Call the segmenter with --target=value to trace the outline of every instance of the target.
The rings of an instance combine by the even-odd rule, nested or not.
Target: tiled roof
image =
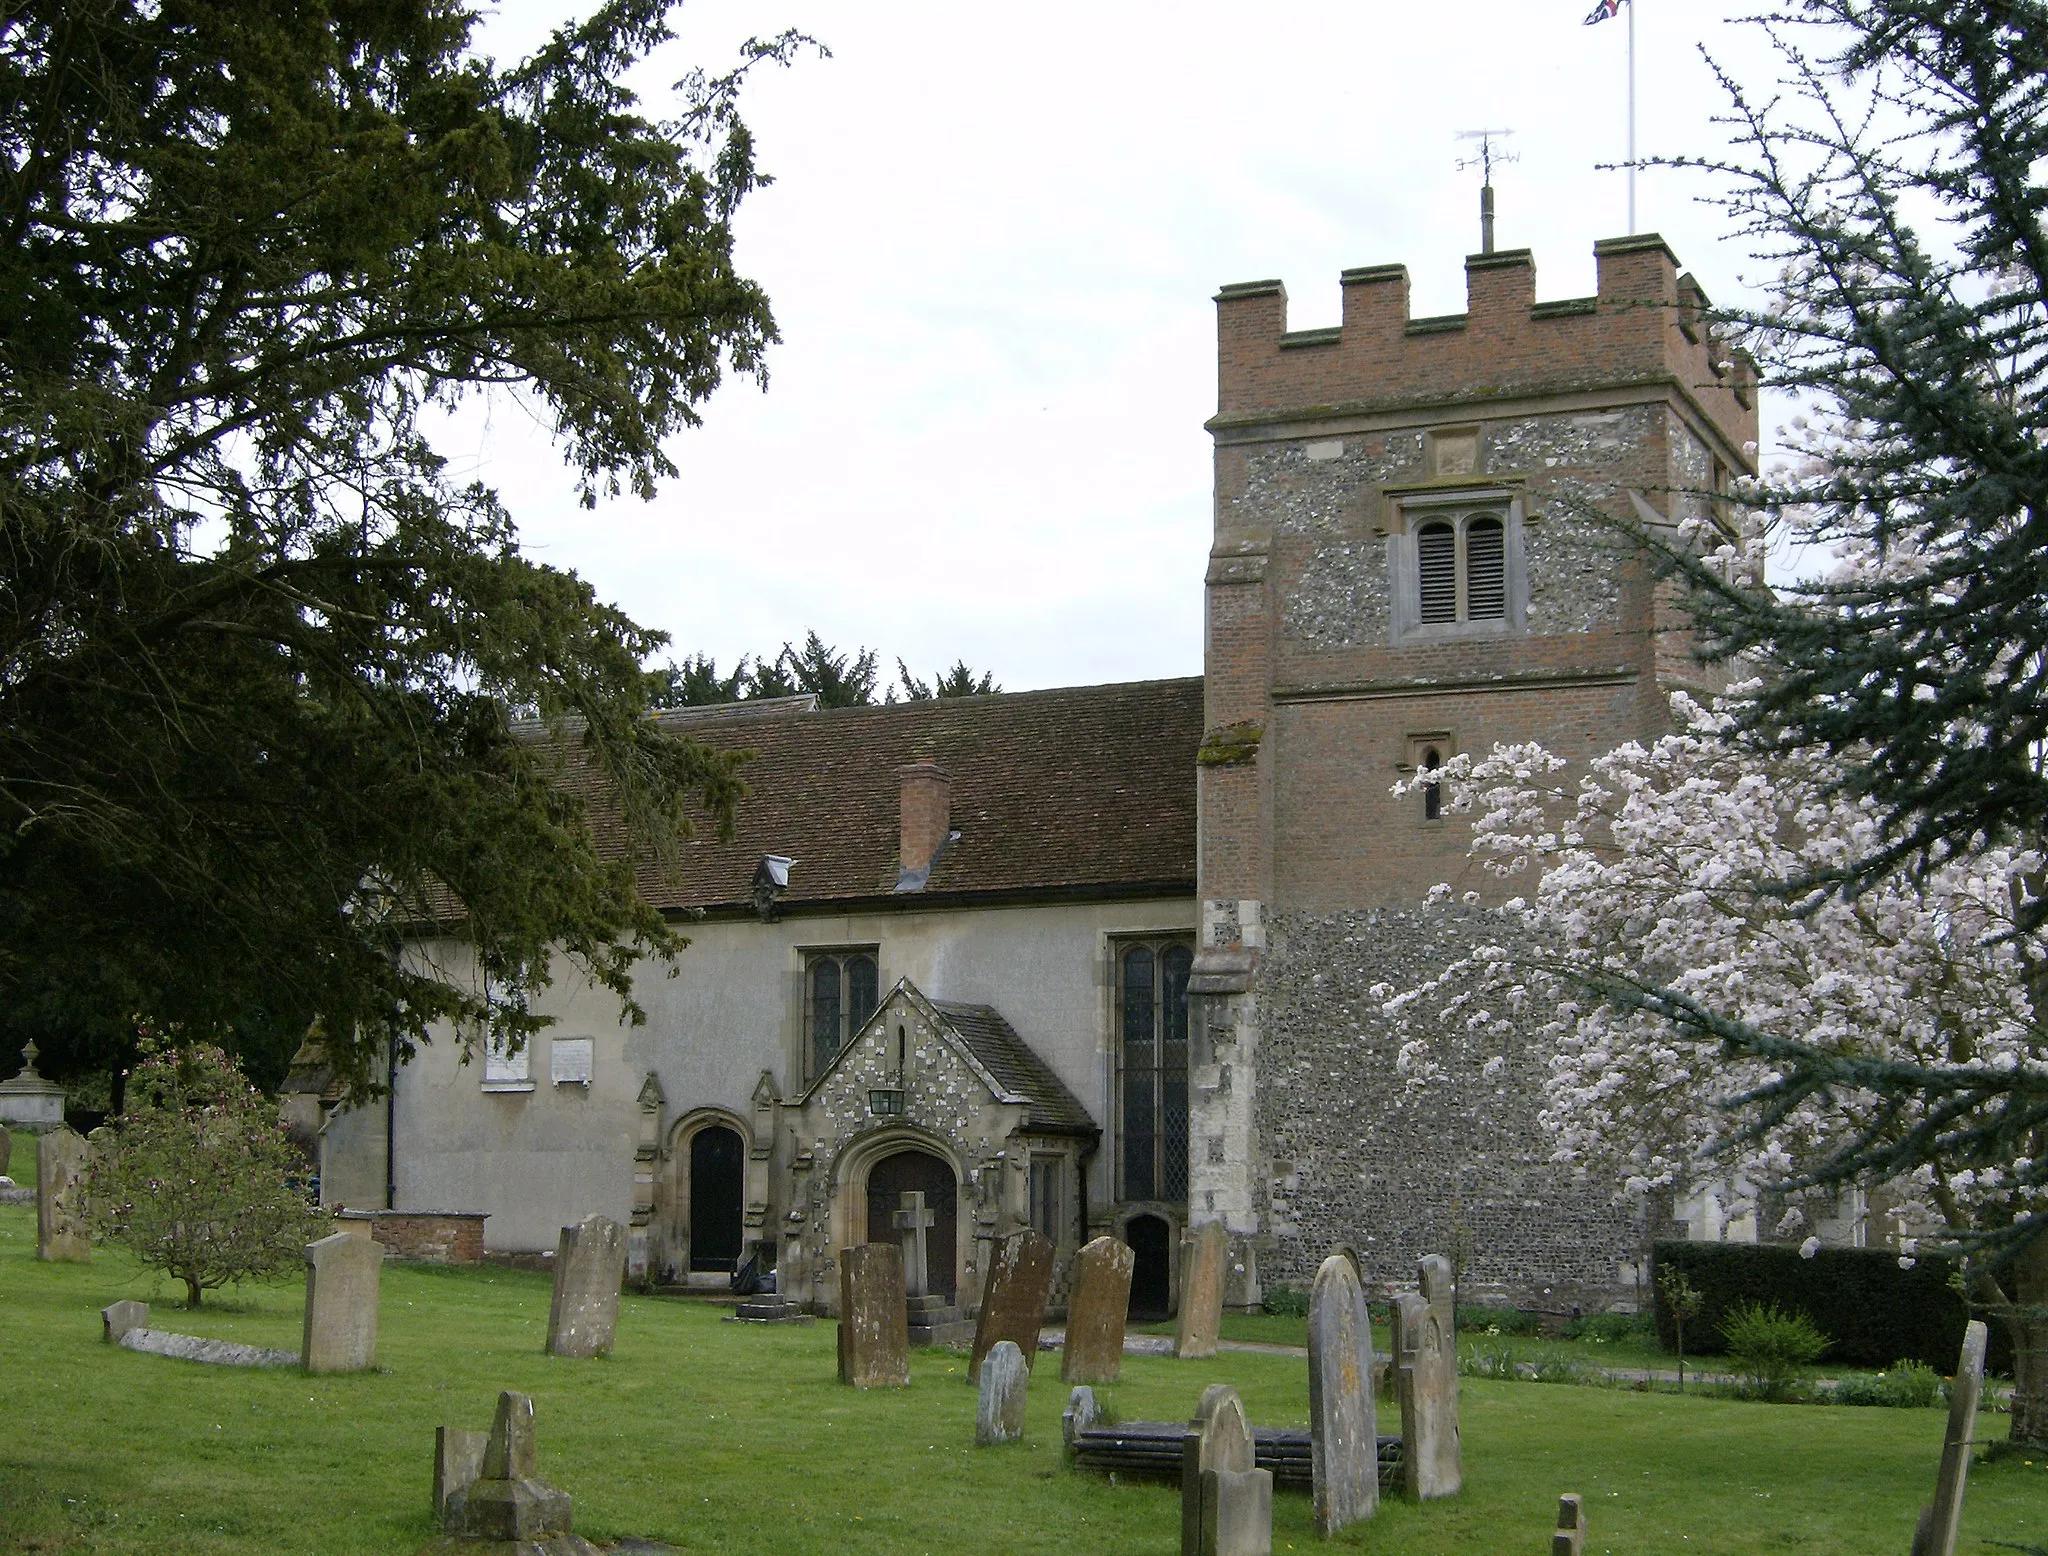
[[[715,909],[744,907],[763,854],[794,858],[782,906],[894,897],[898,875],[900,766],[923,757],[938,761],[951,775],[950,840],[921,893],[895,898],[908,905],[950,896],[1193,891],[1195,872],[1195,754],[1202,736],[1202,681],[1192,678],[825,710],[797,698],[755,710],[746,705],[662,715],[663,726],[723,748],[754,752],[741,771],[751,793],[740,804],[731,841],[702,824],[673,868],[642,870],[641,889],[658,907]],[[619,847],[618,829],[598,822],[600,840]]]
[[[997,1011],[988,1006],[932,1001],[934,1007],[1008,1093],[1031,1098],[1032,1106],[1023,1127],[1029,1133],[1096,1135],[1100,1130],[1079,1100]]]

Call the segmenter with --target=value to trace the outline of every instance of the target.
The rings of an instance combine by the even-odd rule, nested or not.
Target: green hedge
[[[1686,1352],[1712,1355],[1725,1349],[1718,1325],[1728,1310],[1744,1302],[1772,1303],[1806,1313],[1833,1342],[1824,1359],[1845,1365],[1884,1368],[1901,1359],[1918,1360],[1947,1376],[1954,1370],[1968,1313],[1950,1282],[1953,1266],[1946,1258],[1920,1257],[1911,1270],[1900,1269],[1897,1254],[1881,1249],[1821,1248],[1812,1259],[1802,1258],[1795,1246],[1671,1241],[1654,1245],[1655,1270],[1677,1265],[1703,1297],[1700,1312],[1686,1323]],[[2004,1324],[1988,1322],[1987,1370],[2010,1373],[2013,1367],[2011,1337]],[[1675,1345],[1675,1327],[1660,1298],[1656,1306],[1657,1333],[1666,1350]]]

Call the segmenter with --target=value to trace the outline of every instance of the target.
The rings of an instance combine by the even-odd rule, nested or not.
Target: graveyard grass
[[[696,1553],[767,1549],[784,1556],[1106,1553],[1169,1556],[1178,1548],[1177,1490],[1157,1483],[1116,1485],[1062,1465],[1057,1357],[1038,1358],[1021,1447],[974,1447],[975,1398],[957,1354],[915,1352],[910,1390],[860,1393],[835,1383],[833,1325],[762,1329],[722,1323],[718,1306],[626,1296],[612,1359],[581,1362],[542,1355],[550,1282],[531,1273],[387,1266],[383,1279],[378,1373],[330,1377],[206,1367],[123,1351],[100,1342],[98,1308],[123,1296],[151,1300],[158,1326],[296,1349],[302,1285],[239,1287],[188,1315],[166,1283],[104,1248],[88,1266],[36,1264],[32,1207],[0,1207],[0,1551],[406,1556],[426,1543],[433,1427],[485,1428],[501,1387],[535,1396],[543,1475],[574,1496],[577,1530],[596,1540],[648,1535]],[[1787,1550],[1841,1556],[1904,1548],[1935,1474],[1943,1411],[1799,1407],[1463,1379],[1466,1492],[1421,1509],[1396,1502],[1331,1544],[1336,1549],[1418,1556],[1484,1556],[1545,1549],[1559,1491],[1586,1496],[1594,1551],[1724,1553]],[[1306,1363],[1298,1357],[1228,1352],[1209,1362],[1127,1357],[1123,1382],[1104,1392],[1122,1419],[1186,1419],[1207,1382],[1234,1383],[1257,1424],[1306,1423]],[[1965,1507],[1965,1551],[1988,1539],[2048,1544],[2048,1467],[2012,1460],[1974,1470]],[[1275,1552],[1316,1550],[1307,1495],[1276,1496]],[[2003,1418],[1983,1418],[1984,1435],[2003,1436]]]

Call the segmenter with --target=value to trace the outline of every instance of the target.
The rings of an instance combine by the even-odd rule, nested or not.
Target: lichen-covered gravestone
[[[901,1248],[892,1244],[869,1243],[840,1251],[840,1313],[838,1333],[839,1381],[860,1388],[909,1386],[908,1338]]]
[[[1311,1461],[1315,1518],[1319,1533],[1325,1536],[1372,1516],[1379,1500],[1376,1412],[1371,1385],[1371,1332],[1363,1291],[1350,1260],[1333,1254],[1320,1267],[1311,1291],[1309,1331]]]
[[[978,1445],[989,1446],[1022,1441],[1030,1376],[1022,1353],[1011,1340],[997,1342],[983,1359],[979,1378],[976,1440]]]
[[[37,1138],[37,1161],[38,1259],[47,1262],[89,1262],[90,1242],[83,1217],[84,1176],[87,1162],[87,1142],[68,1127],[61,1126]]]
[[[614,1347],[620,1294],[625,1274],[626,1233],[619,1223],[595,1213],[574,1226],[562,1227],[556,1254],[549,1321],[547,1350],[557,1356],[585,1358],[609,1354]]]
[[[362,1371],[374,1368],[379,1314],[379,1290],[384,1248],[372,1239],[341,1231],[306,1246],[307,1277],[301,1351],[306,1372],[316,1374]]]
[[[1934,1501],[1922,1510],[1912,1544],[1912,1556],[1954,1556],[1983,1379],[1987,1329],[1980,1319],[1967,1322],[1964,1339],[1950,1391],[1950,1409]]]
[[[1202,1397],[1183,1448],[1182,1556],[1271,1556],[1272,1472],[1256,1468],[1252,1432],[1238,1395],[1226,1385],[1211,1385]]]
[[[1418,1501],[1450,1496],[1462,1489],[1462,1466],[1454,1331],[1445,1329],[1431,1303],[1419,1294],[1409,1293],[1397,1298],[1397,1322],[1402,1350],[1410,1359],[1399,1364],[1397,1388],[1402,1417],[1403,1469],[1407,1492]]]
[[[1055,1249],[1051,1241],[1036,1230],[1024,1230],[1005,1237],[996,1245],[978,1314],[969,1367],[969,1380],[978,1380],[983,1359],[998,1342],[1008,1340],[1018,1347],[1028,1370],[1034,1363],[1052,1280]]]
[[[1228,1231],[1220,1221],[1210,1221],[1194,1231],[1182,1244],[1182,1277],[1174,1354],[1181,1358],[1202,1359],[1216,1355],[1228,1261]]]
[[[1061,1362],[1061,1377],[1066,1383],[1106,1384],[1119,1379],[1135,1254],[1127,1244],[1105,1235],[1089,1242],[1076,1255]]]

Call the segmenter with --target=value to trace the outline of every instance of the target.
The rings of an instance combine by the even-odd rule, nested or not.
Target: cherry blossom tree
[[[1573,778],[1560,758],[1534,744],[1457,757],[1434,775],[1452,810],[1472,815],[1472,856],[1514,896],[1498,908],[1467,900],[1479,929],[1469,953],[1417,989],[1376,989],[1405,1034],[1400,1064],[1412,1085],[1428,1086],[1452,1043],[1492,1043],[1500,1057],[1529,1045],[1550,1055],[1542,1117],[1558,1159],[1626,1197],[1718,1179],[1751,1207],[1764,1190],[1782,1190],[1790,1207],[1779,1231],[1794,1232],[1818,1199],[1849,1185],[1885,1191],[1903,1225],[1964,1256],[1971,1299],[2012,1327],[2019,1361],[2012,1437],[2048,1443],[2048,1041],[2038,1009],[2048,938],[2029,921],[2044,861],[2037,851],[1987,843],[1916,873],[1891,872],[1852,894],[1808,885],[1872,847],[1884,824],[1881,802],[1844,784],[1844,760],[1795,747],[1764,763],[1730,736],[1748,712],[1739,698],[1711,709],[1677,696],[1674,731],[1651,745],[1624,744]]]

